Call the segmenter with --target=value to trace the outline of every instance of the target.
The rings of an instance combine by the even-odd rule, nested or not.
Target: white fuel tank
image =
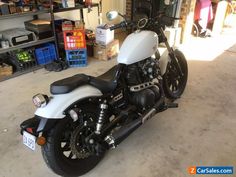
[[[123,44],[121,47],[120,52],[118,56],[118,63],[129,65],[143,60],[151,56],[157,51],[158,47],[158,36],[155,32],[149,31],[136,31],[128,36],[123,43]]]

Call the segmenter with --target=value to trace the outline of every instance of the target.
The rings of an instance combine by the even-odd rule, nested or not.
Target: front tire
[[[177,50],[175,50],[174,53],[177,60],[182,70],[183,74],[183,76],[180,75],[177,69],[175,62],[171,61],[168,63],[167,67],[166,72],[163,77],[163,87],[166,97],[173,100],[180,98],[184,91],[187,83],[188,75],[188,67],[186,59],[184,55],[181,51]]]
[[[66,144],[62,147],[62,142],[66,142],[68,143],[67,136],[71,136],[67,133],[68,127],[71,123],[71,119],[64,119],[57,124],[54,129],[51,130],[47,135],[47,143],[42,148],[42,154],[45,161],[48,167],[52,169],[52,171],[61,176],[72,177],[79,176],[83,175],[92,169],[100,162],[103,157],[105,153],[105,152],[99,155],[99,156],[91,154],[91,155],[83,157],[84,158],[76,158],[76,156],[72,154],[72,150],[70,153],[71,148],[69,144]],[[70,154],[66,156],[64,152],[68,150]]]

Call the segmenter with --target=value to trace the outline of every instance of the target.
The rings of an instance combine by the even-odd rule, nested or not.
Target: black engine
[[[157,101],[160,97],[159,86],[158,88],[158,83],[160,83],[161,75],[159,64],[158,60],[151,58],[149,58],[145,60],[134,64],[129,66],[127,69],[127,73],[126,80],[128,84],[130,92],[130,102],[138,107],[142,110],[145,110],[151,108]]]
[[[140,84],[151,81],[155,78],[157,78],[160,74],[159,64],[158,60],[151,58],[149,58],[145,60],[134,64],[130,65],[127,70],[127,75],[126,79],[129,86],[132,86]]]

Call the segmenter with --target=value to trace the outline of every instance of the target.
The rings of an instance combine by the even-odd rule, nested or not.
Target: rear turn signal
[[[42,146],[46,144],[46,138],[42,136],[38,137],[36,141],[39,146]]]

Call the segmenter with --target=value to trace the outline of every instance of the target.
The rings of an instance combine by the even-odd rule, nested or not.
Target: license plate
[[[23,133],[23,144],[27,146],[29,148],[34,151],[36,146],[35,147],[36,141],[36,137],[32,135],[25,131]]]

